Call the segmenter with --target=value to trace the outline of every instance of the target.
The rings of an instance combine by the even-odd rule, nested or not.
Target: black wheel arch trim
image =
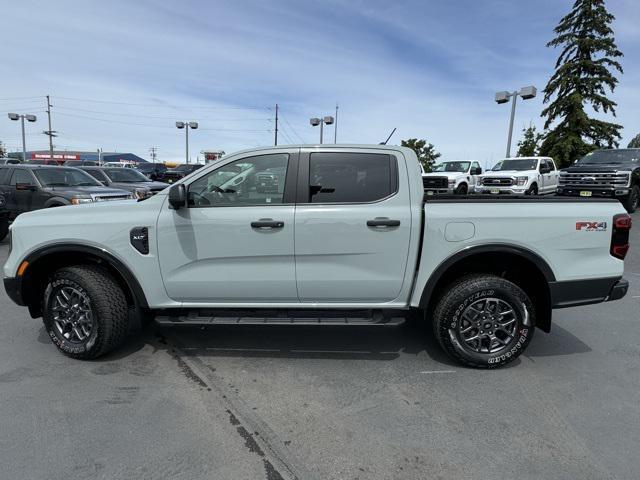
[[[438,265],[427,281],[422,293],[419,303],[419,308],[426,308],[430,301],[436,286],[445,273],[456,264],[464,259],[474,255],[486,253],[508,253],[517,255],[533,263],[539,269],[546,279],[547,283],[551,283],[556,281],[553,271],[546,261],[536,253],[524,247],[510,244],[486,244],[488,245],[471,246],[457,252],[452,255]]]
[[[39,248],[28,254],[23,260],[29,262],[29,266],[27,270],[39,260],[49,255],[59,253],[82,253],[95,256],[109,265],[120,275],[129,289],[133,299],[136,303],[136,307],[147,309],[148,305],[143,289],[135,276],[126,264],[108,251],[102,248],[85,244],[67,243],[59,243]],[[13,287],[17,290],[16,294],[24,303],[23,287],[21,279],[17,279],[17,285]]]

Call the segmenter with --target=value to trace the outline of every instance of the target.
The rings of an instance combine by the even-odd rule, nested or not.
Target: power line
[[[249,106],[235,107],[216,107],[208,105],[183,105],[161,104],[152,104],[138,103],[124,102],[101,100],[83,98],[73,97],[56,97],[56,99],[60,99],[72,101],[121,105],[138,106],[164,108],[201,108],[215,110],[271,110],[270,107]]]
[[[304,144],[305,142],[302,138],[293,127],[289,122],[286,117],[284,117],[281,113],[281,116],[284,121],[293,133],[300,141],[300,142]]]
[[[56,108],[66,110],[78,112],[91,113],[102,115],[144,118],[167,120],[172,120],[174,116],[162,115],[146,115],[116,112],[111,112],[71,107],[57,105]],[[270,121],[270,118],[264,117],[246,117],[224,118],[216,117],[200,116],[200,118],[211,118],[220,121]]]

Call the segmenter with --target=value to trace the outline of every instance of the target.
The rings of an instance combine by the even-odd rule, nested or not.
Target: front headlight
[[[517,178],[517,184],[518,186],[522,186],[526,185],[528,181],[528,177],[526,176],[520,176],[518,177]]]
[[[451,179],[450,180],[449,178],[448,183],[449,188],[451,188],[455,186],[456,181]]]
[[[89,203],[93,203],[94,200],[92,198],[88,198],[76,197],[77,198],[72,198],[71,202],[73,205],[77,205]]]
[[[138,188],[140,189],[135,189],[133,193],[133,198],[137,199],[139,200],[148,198],[151,194],[150,190],[142,188]]]

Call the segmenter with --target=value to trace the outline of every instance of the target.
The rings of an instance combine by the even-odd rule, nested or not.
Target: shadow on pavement
[[[559,356],[590,352],[592,349],[586,344],[567,330],[554,323],[552,326],[551,333],[547,334],[538,330],[525,353],[526,356],[532,357]]]

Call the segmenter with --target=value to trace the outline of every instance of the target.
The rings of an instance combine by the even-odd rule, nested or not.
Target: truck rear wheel
[[[532,339],[535,328],[535,311],[531,301],[525,292],[513,283],[500,277],[487,274],[463,277],[448,287],[435,308],[433,319],[434,332],[444,350],[455,360],[464,365],[479,368],[495,368],[510,363],[522,353]]]
[[[82,265],[59,269],[52,275],[44,293],[43,306],[43,319],[48,335],[59,350],[69,357],[80,359],[91,359],[96,358],[118,347],[126,337],[128,330],[127,302],[123,291],[114,279],[101,267]]]
[[[4,240],[4,239],[7,235],[9,231],[9,223],[8,219],[4,218],[0,218],[0,241]]]
[[[624,207],[628,213],[634,213],[638,207],[640,199],[640,188],[635,184],[631,189],[629,194],[627,198],[622,202]]]

